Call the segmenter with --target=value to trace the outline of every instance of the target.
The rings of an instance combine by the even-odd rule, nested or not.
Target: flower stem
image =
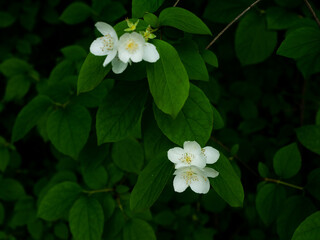
[[[176,7],[180,0],[177,0],[173,6],[174,7]]]
[[[234,23],[246,13],[253,7],[261,1],[263,0],[257,0],[253,3],[241,13],[234,19],[220,32],[218,34],[207,46],[206,49],[209,49],[213,44],[214,43],[222,36],[220,35],[223,35],[225,31],[231,27]]]
[[[296,185],[281,181],[282,180],[267,178],[263,178],[263,180],[267,182],[271,182],[284,185],[286,186],[300,190],[302,190],[303,192],[304,188]]]
[[[312,7],[308,0],[304,0],[305,3],[309,10],[312,14],[319,27],[320,27],[320,21]]]
[[[91,195],[96,193],[107,192],[111,192],[115,190],[112,188],[104,188],[106,189],[91,190],[83,190],[83,192],[88,194]]]

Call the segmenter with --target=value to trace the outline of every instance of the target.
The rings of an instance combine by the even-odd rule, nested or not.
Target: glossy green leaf
[[[319,154],[320,154],[320,126],[316,125],[307,125],[296,129],[296,133],[299,141],[302,145],[311,151],[316,153]]]
[[[47,130],[48,136],[53,145],[61,152],[67,155],[72,157],[76,157],[79,153],[85,144],[88,138],[91,127],[91,118],[90,114],[87,109],[80,105],[69,105],[64,108],[60,108],[52,112],[49,116],[47,122]]]
[[[246,65],[258,63],[263,61],[270,57],[274,50],[276,46],[277,42],[277,33],[266,29],[266,21],[264,16],[254,12],[250,12],[240,21],[238,27],[236,31],[235,42],[235,48],[236,54],[242,65]]]
[[[137,140],[129,138],[118,142],[114,143],[112,150],[112,158],[115,164],[121,169],[125,171],[137,173],[139,173],[143,165],[144,161],[144,156],[142,147]]]
[[[153,229],[152,228],[148,223],[140,219],[135,218],[130,220],[125,225],[123,231],[123,239],[126,240],[156,240],[156,236]]]
[[[71,182],[62,182],[52,187],[44,197],[40,203],[38,210],[38,217],[39,217],[48,221],[53,221],[58,219],[66,215],[71,207],[81,194],[82,189],[77,183]]]
[[[169,114],[173,117],[177,116],[179,112],[183,106],[188,96],[189,92],[189,80],[188,75],[184,67],[176,50],[168,43],[164,41],[160,40],[154,40],[153,42],[159,52],[160,58],[156,63],[147,64],[147,74],[149,85],[150,90],[156,105],[159,109],[165,113]]]
[[[146,12],[154,13],[152,12],[154,12],[163,4],[164,0],[132,0],[132,15],[134,18],[138,18],[143,17]]]
[[[0,199],[4,200],[5,201],[13,201],[17,200],[21,197],[25,195],[25,191],[23,186],[21,183],[14,179],[8,178],[4,179],[0,179],[0,190],[1,188],[0,195]]]
[[[213,188],[223,200],[227,202],[230,206],[235,207],[239,207],[243,206],[244,195],[244,191],[242,186],[241,181],[237,174],[235,172],[229,160],[221,153],[219,160],[214,164],[212,166],[215,170],[219,172],[218,177],[214,178],[209,178],[211,185]]]
[[[39,95],[32,100],[26,105],[24,107],[19,113],[13,126],[12,139],[13,142],[17,141],[25,136],[38,122],[46,113],[49,108],[53,105],[53,103],[51,99],[45,96]]]
[[[285,190],[282,186],[274,184],[265,184],[259,189],[257,194],[256,197],[256,208],[260,217],[262,220],[266,225],[270,225],[278,216],[284,205],[286,194]]]
[[[317,28],[307,27],[303,27],[305,28],[299,28],[293,31],[289,32],[285,39],[281,44],[278,50],[277,49],[277,54],[288,57],[292,58],[297,59],[304,56],[312,54],[313,54],[315,50],[320,55],[320,51],[318,47],[320,43],[320,30]]]
[[[290,178],[297,174],[299,171],[301,167],[301,156],[298,147],[296,143],[292,143],[292,144],[286,146],[278,150],[275,155],[273,161],[273,166],[277,175],[283,178]]]
[[[215,67],[218,67],[219,66],[218,61],[216,54],[211,51],[207,49],[206,49],[201,52],[201,55],[205,62]]]
[[[277,219],[277,232],[280,238],[280,240],[284,240],[291,239],[292,236],[295,230],[302,221],[315,210],[315,207],[311,201],[311,200],[305,197],[301,196],[295,196],[288,198],[285,202],[284,207],[281,211],[281,213]]]
[[[123,139],[129,136],[139,122],[144,106],[146,100],[147,94],[146,90],[144,85],[138,84],[131,84],[131,85],[127,83],[125,86],[120,84],[111,91],[103,101],[98,110],[97,114],[96,131],[97,129],[98,144],[109,142],[115,142]]]
[[[92,14],[92,10],[91,9],[87,4],[80,2],[73,2],[75,3],[71,3],[63,12],[60,17],[61,18],[59,19],[68,24],[75,24],[80,23],[84,21]]]
[[[185,141],[197,141],[203,147],[209,139],[212,131],[213,123],[213,113],[212,108],[209,101],[205,95],[197,86],[191,85],[190,90],[190,95],[178,116],[174,119],[170,116],[162,112],[154,106],[154,110],[155,118],[157,122],[159,127],[166,136],[173,142],[181,146],[182,146]]]
[[[160,195],[170,177],[172,176],[173,172],[173,164],[168,160],[166,155],[163,154],[150,161],[149,163],[143,170],[139,175],[138,180],[132,191],[130,199],[130,208],[133,209],[138,210],[150,208]]]
[[[221,116],[217,109],[213,106],[212,105],[213,117],[213,129],[216,130],[223,128],[225,124],[224,125],[224,121]]]
[[[79,240],[92,240],[101,239],[102,237],[104,222],[104,215],[103,210],[99,202],[95,198],[89,197],[82,197],[77,200],[72,207],[70,211],[69,217],[69,221],[70,229],[74,239]]]
[[[319,238],[320,234],[320,211],[317,211],[305,219],[298,227],[294,233],[292,240],[316,240]]]
[[[77,90],[78,94],[83,92],[87,92],[93,90],[105,77],[111,69],[111,65],[109,64],[108,66],[104,67],[102,65],[105,59],[105,56],[96,56],[90,53],[89,53],[80,70],[78,81]]]
[[[209,79],[208,71],[206,67],[205,63],[198,50],[197,46],[194,41],[185,39],[185,40],[180,43],[175,45],[175,47],[178,52],[182,62],[184,65],[189,77],[189,79],[195,80],[199,80],[208,81]]]
[[[159,18],[160,26],[170,26],[189,33],[198,34],[205,34],[212,35],[211,31],[210,30],[203,21],[194,14],[191,12],[185,9],[177,7],[168,7],[170,8],[166,8],[160,13]]]
[[[151,13],[145,13],[143,17],[145,22],[149,24],[151,27],[155,28],[159,27],[159,20],[157,16]]]

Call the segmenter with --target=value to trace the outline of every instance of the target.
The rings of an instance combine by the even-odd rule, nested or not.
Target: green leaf
[[[320,187],[319,189],[320,183],[320,168],[316,168],[318,169],[314,169],[308,176],[308,180],[306,188],[311,194],[313,196],[320,201]]]
[[[10,154],[8,148],[0,145],[0,171],[4,172],[6,169],[9,163],[10,159]]]
[[[84,48],[78,45],[72,45],[65,47],[61,49],[61,51],[65,57],[69,60],[76,61],[85,59],[87,57],[87,53]]]
[[[264,184],[258,191],[256,198],[256,208],[260,217],[265,224],[268,225],[272,223],[277,217],[282,209],[283,208],[286,195],[286,193],[283,187],[279,185],[273,184]]]
[[[28,91],[30,87],[30,81],[27,76],[23,75],[16,75],[12,77],[11,77],[8,82],[6,86],[5,94],[4,99],[6,101],[10,101],[23,98]]]
[[[269,170],[269,169],[266,164],[265,164],[261,162],[259,162],[258,165],[258,171],[261,177],[264,178],[268,177],[270,173]]]
[[[316,125],[308,125],[306,126],[301,127],[297,129],[296,128],[296,132],[298,139],[302,145],[311,151],[316,153],[319,154],[320,154],[320,126]]]
[[[140,18],[143,17],[146,12],[154,13],[152,12],[154,12],[163,4],[164,0],[132,0],[132,17],[136,18]]]
[[[0,11],[0,28],[4,28],[8,27],[14,23],[15,19],[11,14],[6,12]]]
[[[68,60],[63,60],[54,67],[50,74],[48,83],[49,82],[51,84],[59,84],[70,76],[74,75],[74,69],[72,61]]]
[[[41,236],[42,238],[43,230],[43,224],[41,220],[39,219],[36,220],[31,222],[30,221],[27,225],[28,231],[32,238],[35,239],[42,239]]]
[[[95,198],[89,197],[82,197],[77,200],[72,207],[70,211],[69,218],[70,229],[74,239],[81,240],[92,240],[101,239],[102,237],[104,222],[104,215],[103,210],[99,202]]]
[[[96,125],[98,141],[99,145],[103,143],[110,142],[115,142],[123,139],[127,137],[133,131],[135,127],[138,123],[140,119],[143,108],[146,100],[147,94],[145,87],[145,85],[135,84],[131,84],[127,83],[117,85],[107,96],[100,106],[97,113],[97,120]]]
[[[281,44],[277,52],[279,55],[291,58],[296,59],[306,56],[311,55],[316,51],[319,55],[320,53],[319,45],[320,43],[320,30],[317,28],[307,27],[303,27],[289,32],[285,39]]]
[[[229,160],[222,154],[220,154],[220,158],[213,166],[214,169],[219,172],[218,177],[214,178],[209,178],[211,185],[221,198],[227,202],[230,206],[235,207],[242,207],[244,198],[244,191],[240,179],[234,170]]]
[[[157,16],[151,13],[145,13],[143,17],[145,22],[150,25],[150,26],[154,28],[158,28],[159,26],[159,20]]]
[[[143,165],[144,161],[144,156],[142,147],[137,140],[129,138],[124,140],[114,143],[112,151],[112,158],[115,164],[121,169],[125,171],[137,173],[139,173]]]
[[[22,187],[21,183],[14,179],[8,178],[6,179],[0,179],[0,190],[1,188],[0,195],[0,199],[4,200],[5,201],[13,201],[17,200],[26,194],[25,193],[23,186]]]
[[[54,227],[54,232],[55,236],[56,236],[61,239],[69,239],[69,231],[68,226],[64,223],[61,222],[57,224]]]
[[[213,129],[216,130],[223,128],[224,126],[225,125],[223,120],[220,114],[214,106],[212,106],[213,114]]]
[[[150,225],[147,222],[140,219],[135,218],[130,220],[124,225],[123,234],[123,239],[126,240],[156,240],[156,237],[154,231]]]
[[[103,166],[96,166],[98,167],[93,167],[83,168],[82,173],[84,180],[88,187],[92,189],[97,189],[105,187],[107,183],[108,179],[108,174],[106,170]]]
[[[281,213],[277,219],[277,231],[280,238],[280,240],[284,240],[291,239],[292,236],[295,230],[302,221],[315,210],[315,207],[311,201],[311,200],[305,197],[301,196],[295,196],[288,198],[285,202],[284,207],[281,212]]]
[[[0,72],[1,72],[7,77],[12,77],[16,75],[23,74],[29,72],[32,68],[26,61],[16,58],[11,58],[6,60],[0,64]]]
[[[252,4],[252,0],[236,0],[238,1],[230,0],[211,0],[213,1],[209,1],[207,7],[205,8],[204,17],[205,18],[211,21],[221,23],[229,23],[251,4]]]
[[[87,92],[93,90],[104,78],[111,69],[111,65],[110,64],[105,67],[102,65],[105,59],[105,56],[96,56],[90,53],[89,53],[80,70],[78,81],[77,90],[78,94],[83,92]]]
[[[200,89],[193,85],[191,85],[189,98],[187,100],[181,111],[175,119],[172,119],[171,116],[165,114],[158,109],[154,105],[154,110],[155,118],[157,122],[159,127],[166,136],[173,142],[181,146],[182,146],[185,141],[194,141],[198,142],[203,147],[209,139],[212,131],[213,123],[213,113],[211,105],[209,101],[205,95]]]
[[[50,98],[49,98],[45,96],[39,95],[29,102],[19,113],[16,119],[13,127],[12,138],[12,142],[15,142],[24,137],[38,122],[46,113],[49,108],[53,105],[53,103]]]
[[[73,2],[75,3],[71,3],[63,12],[59,18],[59,19],[68,24],[75,24],[80,23],[84,21],[92,14],[92,10],[91,9],[87,4],[80,2]]]
[[[42,218],[48,221],[53,221],[58,219],[67,214],[69,210],[81,194],[82,190],[80,186],[76,183],[72,182],[64,182],[56,185],[49,190],[40,203],[38,210],[38,217]]]
[[[183,106],[188,96],[189,92],[189,82],[188,75],[182,63],[176,50],[169,44],[164,41],[160,40],[154,40],[153,42],[159,52],[160,58],[156,63],[147,64],[147,74],[149,85],[150,90],[156,104],[159,109],[165,113],[169,114],[174,117],[178,115],[179,112]]]
[[[194,41],[186,39],[185,39],[180,43],[175,45],[175,47],[178,52],[182,62],[184,65],[189,77],[189,79],[195,80],[199,80],[208,81],[209,79],[208,71],[206,67],[205,63],[198,50],[197,46]]]
[[[300,5],[302,1],[300,0],[275,0],[276,3],[280,6],[293,8],[298,6]]]
[[[34,206],[34,199],[29,196],[25,196],[21,198],[15,203],[13,215],[9,223],[10,227],[15,228],[19,226],[27,225],[27,223],[34,220],[36,213]]]
[[[205,62],[217,68],[219,66],[217,56],[211,51],[206,49],[201,52],[201,55]]]
[[[273,52],[276,46],[277,42],[277,32],[266,30],[266,21],[264,16],[254,12],[250,12],[241,20],[238,26],[236,31],[235,42],[235,48],[236,54],[240,61],[242,65],[246,65],[258,63],[263,61],[267,59]]]
[[[67,107],[58,109],[52,112],[49,116],[47,122],[47,128],[48,136],[53,145],[62,153],[72,157],[76,157],[79,153],[87,141],[90,132],[91,126],[91,117],[89,111],[81,105],[67,105]]]
[[[191,12],[185,9],[177,7],[168,7],[170,8],[166,8],[160,13],[159,18],[160,26],[170,26],[189,33],[198,34],[205,34],[212,35],[211,31],[210,30],[203,21],[194,14]]]
[[[172,163],[168,160],[166,155],[162,154],[157,157],[150,162],[139,175],[138,180],[132,191],[130,198],[130,208],[133,209],[138,210],[150,208],[160,195],[170,177],[172,176],[173,172],[173,167]]]
[[[319,238],[320,234],[320,211],[317,211],[305,219],[298,227],[294,233],[292,240],[316,240]]]
[[[278,150],[275,155],[273,161],[273,166],[277,175],[283,178],[290,178],[297,174],[299,171],[301,167],[301,156],[298,147],[296,143],[292,143],[292,144],[286,146]]]
[[[279,30],[287,29],[293,26],[300,19],[298,15],[285,9],[286,8],[276,7],[272,7],[267,9],[266,13],[266,17],[268,29]]]

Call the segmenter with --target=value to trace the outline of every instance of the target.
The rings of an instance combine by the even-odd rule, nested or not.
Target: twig
[[[284,185],[286,186],[300,190],[304,190],[304,188],[296,185],[281,181],[281,180],[274,179],[268,178],[263,178],[263,180],[267,182],[271,182]]]
[[[173,6],[174,7],[176,7],[180,0],[177,0]]]
[[[221,35],[223,35],[225,31],[229,28],[240,18],[246,13],[253,7],[261,1],[263,0],[257,0],[253,3],[246,9],[241,13],[233,20],[220,32],[219,33],[208,45],[206,48],[207,49],[209,49],[213,44],[214,43],[219,39]]]
[[[83,192],[88,194],[91,195],[96,193],[109,192],[111,192],[115,190],[111,188],[104,188],[106,189],[91,190],[83,190]]]
[[[320,28],[320,21],[316,14],[311,5],[308,1],[309,0],[304,0],[305,3],[315,19],[315,20],[317,23]]]

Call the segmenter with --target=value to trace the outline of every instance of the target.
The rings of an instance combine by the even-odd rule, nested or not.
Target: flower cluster
[[[107,56],[103,64],[104,67],[108,65],[111,61],[113,72],[117,74],[121,73],[128,67],[128,63],[137,62],[144,60],[148,62],[156,62],[160,57],[158,52],[156,48],[153,44],[146,42],[145,34],[142,35],[136,32],[128,33],[124,33],[119,39],[116,32],[113,27],[106,23],[102,22],[98,22],[94,25],[97,29],[103,36],[98,38],[91,43],[90,50],[91,53],[97,56]],[[134,24],[127,20],[128,26],[129,28],[125,29],[125,31],[135,31],[138,21]]]
[[[169,160],[175,164],[175,169],[176,169],[174,173],[175,177],[173,182],[174,190],[177,192],[184,192],[189,185],[193,192],[206,194],[210,189],[210,185],[208,177],[216,178],[220,173],[213,169],[205,166],[208,164],[212,164],[216,162],[220,157],[220,153],[214,148],[209,146],[202,148],[200,146],[197,142],[193,141],[185,141],[183,147],[184,148],[176,147],[173,148],[168,151],[168,156]]]

